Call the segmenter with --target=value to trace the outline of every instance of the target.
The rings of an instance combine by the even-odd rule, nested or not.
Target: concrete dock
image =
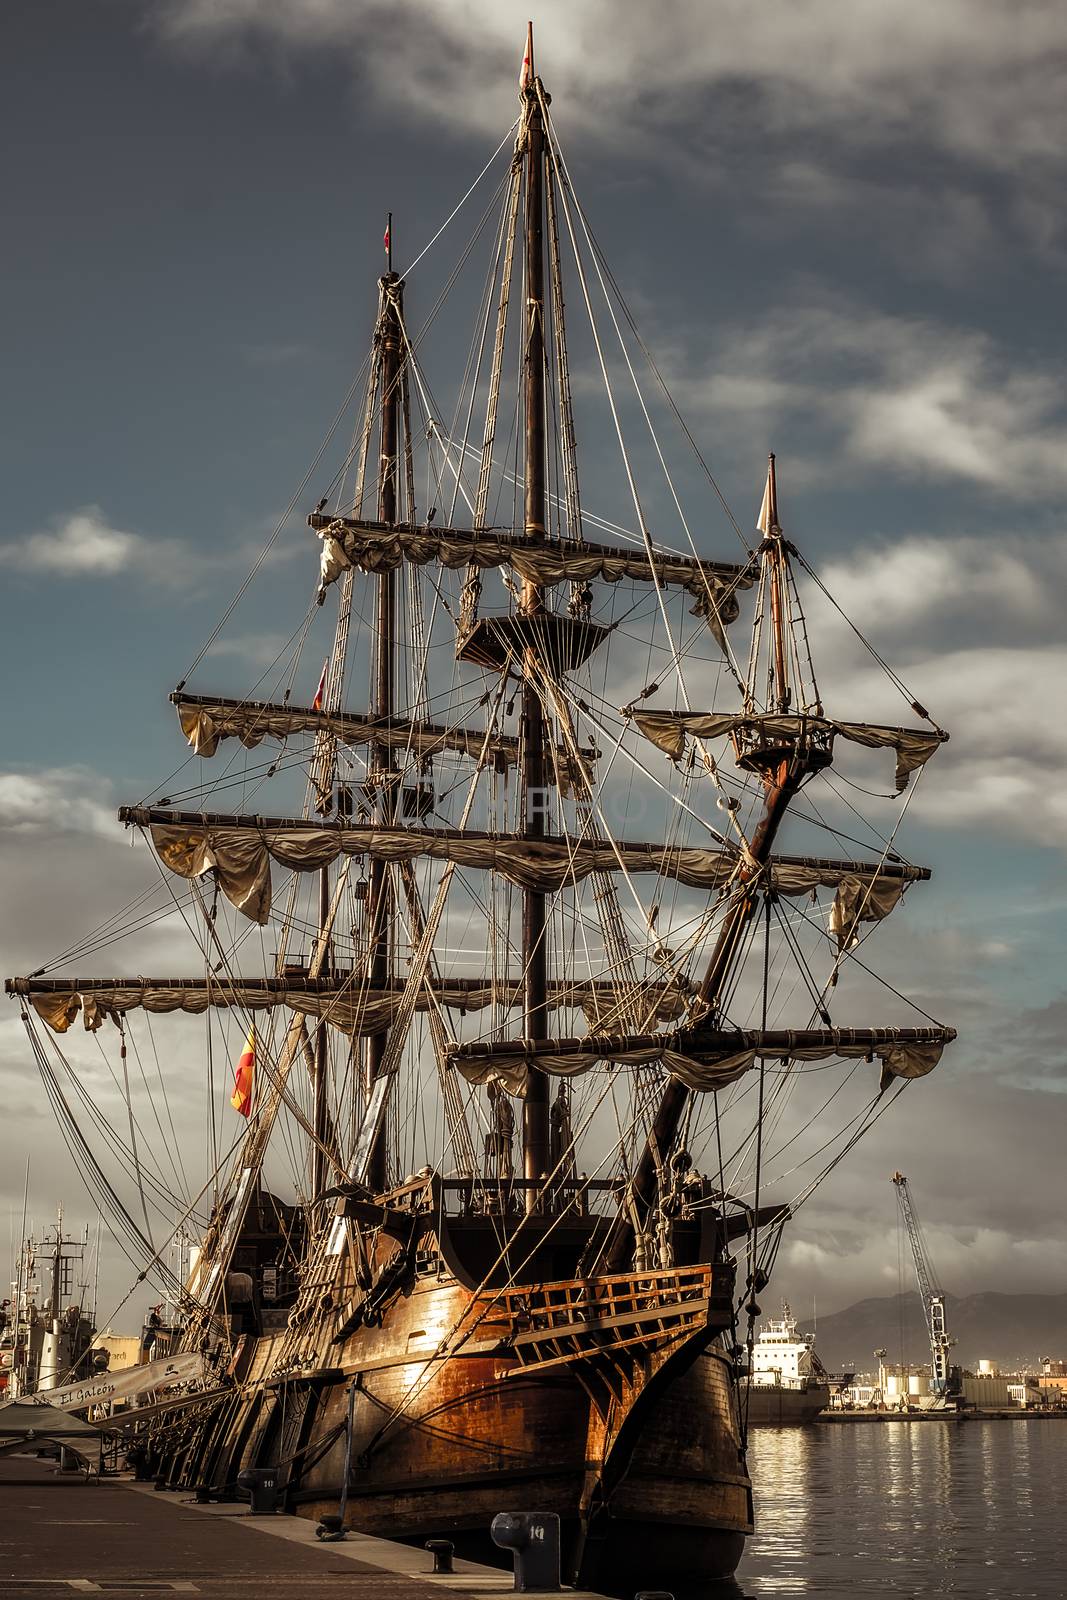
[[[511,1573],[457,1560],[453,1577],[432,1577],[429,1553],[365,1535],[350,1534],[344,1542],[324,1544],[316,1540],[313,1522],[292,1516],[251,1517],[245,1504],[197,1506],[191,1494],[165,1492],[121,1478],[85,1481],[80,1475],[59,1472],[57,1463],[28,1456],[0,1456],[0,1595],[5,1600],[68,1600],[77,1595],[122,1596],[127,1600],[164,1600],[171,1595],[201,1596],[203,1600],[419,1600],[441,1600],[441,1590],[482,1600],[513,1593]],[[600,1600],[570,1589],[567,1600]]]

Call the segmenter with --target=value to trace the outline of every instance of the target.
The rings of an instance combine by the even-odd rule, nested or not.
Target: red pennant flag
[[[256,1051],[255,1024],[249,1028],[246,1045],[235,1069],[234,1087],[231,1097],[231,1104],[238,1113],[247,1119],[250,1115],[252,1104]]]
[[[532,77],[532,58],[533,54],[532,37],[532,21],[528,26],[527,38],[519,76],[519,85],[520,93],[524,93],[529,87]]]
[[[317,712],[323,709],[329,663],[329,657],[324,663],[316,692],[313,700],[312,709]]]
[[[386,254],[389,254],[391,243],[391,226],[388,224],[383,236],[383,246]]]

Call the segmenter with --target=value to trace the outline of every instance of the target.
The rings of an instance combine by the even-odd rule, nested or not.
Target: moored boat
[[[787,1302],[783,1303],[781,1318],[764,1320],[752,1348],[750,1366],[746,1375],[743,1404],[748,1426],[767,1425],[780,1426],[813,1421],[830,1403],[829,1378],[814,1349],[814,1334],[801,1334]]]

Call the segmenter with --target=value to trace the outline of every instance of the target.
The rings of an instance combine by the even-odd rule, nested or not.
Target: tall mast
[[[396,522],[398,505],[398,459],[403,283],[392,269],[391,213],[386,231],[387,271],[380,281],[381,385],[378,520],[390,526]],[[395,684],[396,608],[395,575],[390,569],[377,576],[377,606],[372,665],[372,716],[388,723],[395,715]],[[385,861],[372,862],[368,900],[369,953],[367,982],[371,989],[386,989],[390,982],[392,910],[390,884]],[[397,796],[395,759],[391,743],[383,742],[373,745],[372,778],[376,792],[376,818],[385,824],[393,821]],[[366,1095],[380,1074],[388,1042],[387,1029],[368,1038],[365,1057]],[[383,1127],[375,1139],[368,1166],[368,1182],[374,1191],[384,1188],[386,1180],[386,1151]]]
[[[525,373],[524,394],[525,408],[524,533],[544,539],[546,533],[545,430],[544,245],[543,240],[544,126],[533,62],[532,27],[530,23],[521,86],[525,132],[525,205],[524,212],[526,311],[524,327]],[[522,739],[523,833],[527,839],[538,840],[545,834],[545,734],[543,710],[536,685],[534,651],[528,650],[522,692]],[[546,898],[543,892],[523,890],[522,927],[522,967],[524,987],[524,1034],[529,1039],[545,1037],[547,988]],[[532,1181],[525,1191],[527,1211],[537,1209],[537,1184],[548,1172],[550,1145],[549,1079],[545,1073],[532,1070],[523,1107],[523,1177]],[[544,613],[542,586],[524,579],[520,607],[526,617]]]
[[[316,1028],[312,1057],[313,1079],[313,1115],[312,1124],[315,1136],[311,1159],[311,1198],[314,1203],[324,1189],[326,1176],[325,1153],[329,1133],[327,1100],[328,1088],[328,1027],[324,1018]],[[325,934],[328,927],[331,890],[329,868],[324,866],[319,870],[319,896],[318,919],[320,936]],[[327,943],[322,968],[323,975],[329,977],[331,968],[331,950]]]
[[[671,1077],[663,1092],[646,1143],[631,1180],[632,1211],[644,1224],[654,1204],[660,1169],[665,1163],[692,1094],[680,1079]],[[697,999],[715,1008],[722,985],[740,948],[742,936],[761,901],[756,890],[737,899],[722,924]],[[807,768],[796,770],[784,759],[774,774],[765,774],[765,811],[749,846],[752,859],[762,865],[769,858],[777,830],[790,802],[804,778]],[[632,1227],[629,1218],[620,1215],[613,1227],[605,1253],[608,1265],[617,1271],[629,1251]]]
[[[777,710],[782,714],[788,710],[790,702],[787,654],[785,640],[784,553],[778,518],[775,461],[775,455],[770,453],[763,520],[769,548],[766,552],[770,567],[770,588],[774,674],[774,698]]]
[[[779,828],[791,801],[810,774],[829,761],[829,753],[811,742],[779,738],[771,745],[737,745],[737,764],[759,776],[764,786],[764,813],[753,834],[749,850],[752,876],[769,860]],[[633,1217],[644,1227],[654,1205],[659,1176],[691,1098],[691,1091],[677,1078],[671,1077],[663,1091],[647,1140],[631,1179],[629,1216],[621,1214],[615,1221],[604,1253],[609,1264],[617,1269],[630,1251]],[[771,688],[769,697],[780,714],[789,708],[786,594],[787,560],[778,519],[775,458],[772,452],[758,524],[765,537],[759,551],[771,607]],[[725,917],[695,998],[714,1017],[722,990],[743,947],[743,936],[762,901],[759,882],[748,892],[738,894]]]
[[[58,1208],[54,1249],[53,1253],[49,1307],[49,1317],[54,1329],[60,1314],[62,1287],[63,1208],[61,1204]]]

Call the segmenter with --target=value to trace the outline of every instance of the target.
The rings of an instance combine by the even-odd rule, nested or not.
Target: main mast
[[[392,269],[391,213],[385,236],[388,269],[380,281],[380,407],[378,520],[389,527],[396,523],[398,512],[398,461],[402,335],[403,280]],[[372,716],[386,726],[395,717],[396,587],[394,570],[384,570],[377,575],[376,619],[372,659]],[[392,919],[391,886],[386,862],[377,859],[371,864],[368,900],[368,987],[381,991],[390,985],[392,957]],[[392,741],[383,740],[373,744],[368,782],[374,788],[376,820],[387,825],[394,821],[399,789]],[[365,1053],[365,1091],[367,1099],[382,1070],[388,1043],[388,1029],[368,1037]],[[377,1192],[386,1185],[386,1148],[383,1126],[373,1142],[367,1173],[369,1186]]]
[[[525,402],[524,534],[543,540],[546,536],[544,270],[543,218],[545,149],[539,85],[534,73],[531,24],[522,76],[525,182],[524,232],[525,238],[524,398]],[[544,715],[536,683],[534,651],[526,649],[522,693],[522,750],[523,834],[527,840],[539,840],[546,832],[545,739]],[[522,913],[523,1034],[532,1040],[545,1037],[547,988],[546,897],[542,891],[524,889]],[[531,1071],[523,1111],[523,1163],[527,1211],[538,1209],[538,1186],[548,1172],[550,1141],[549,1082],[546,1073]],[[521,594],[521,612],[529,618],[544,614],[542,585],[524,579]]]

